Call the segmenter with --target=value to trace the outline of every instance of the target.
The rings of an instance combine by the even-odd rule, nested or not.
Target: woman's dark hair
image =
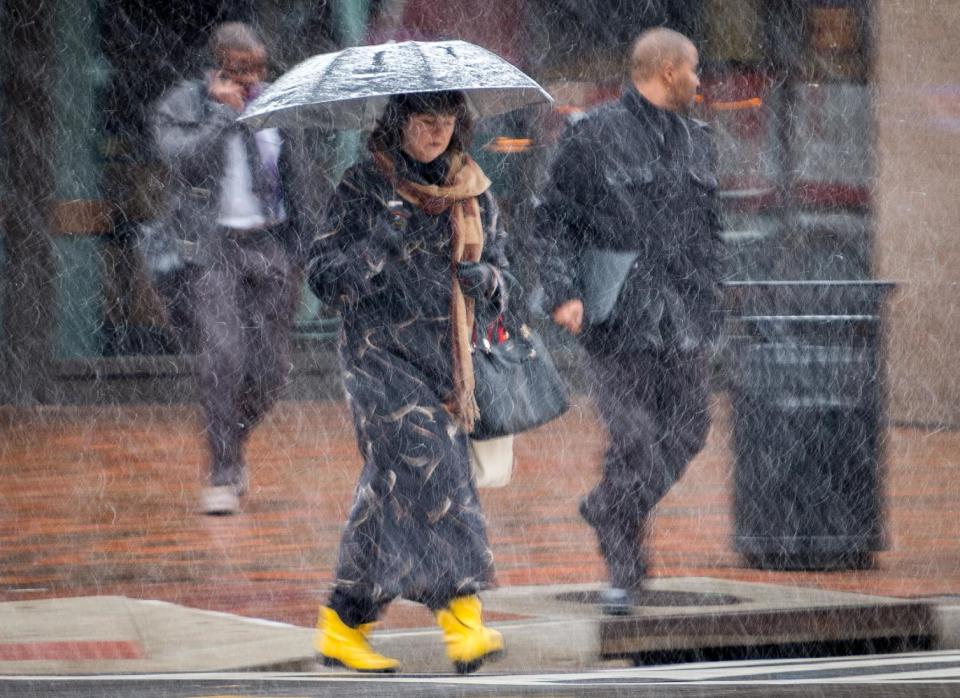
[[[464,94],[459,91],[439,91],[435,92],[409,93],[391,96],[369,140],[371,149],[389,152],[395,152],[401,149],[403,141],[403,130],[410,117],[415,114],[452,115],[456,120],[454,131],[449,145],[445,154],[452,152],[465,152],[470,146],[473,133],[473,123]]]

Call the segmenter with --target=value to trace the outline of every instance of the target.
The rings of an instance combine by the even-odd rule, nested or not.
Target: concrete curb
[[[0,675],[39,675],[244,671],[328,672],[313,657],[313,629],[178,606],[164,602],[106,596],[0,603]],[[498,588],[483,595],[485,610],[512,620],[490,622],[503,633],[508,652],[502,659],[481,669],[494,672],[567,671],[625,666],[629,660],[607,661],[600,659],[611,630],[619,624],[646,623],[643,650],[698,646],[698,619],[709,619],[715,628],[721,615],[729,623],[727,632],[732,638],[745,615],[758,611],[794,613],[835,608],[888,609],[918,605],[910,601],[794,587],[754,584],[706,578],[651,579],[651,592],[683,599],[702,594],[708,603],[641,608],[627,620],[601,617],[595,605],[583,602],[602,587],[596,584]],[[431,627],[376,632],[372,642],[379,651],[402,660],[405,673],[450,673],[439,629]],[[960,606],[951,603],[931,604],[932,631],[939,649],[960,648]],[[687,634],[649,633],[650,628],[688,628]],[[711,595],[727,599],[719,606],[711,605]],[[788,629],[782,631],[781,641],[791,641]]]

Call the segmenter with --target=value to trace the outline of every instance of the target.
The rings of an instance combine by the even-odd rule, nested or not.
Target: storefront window
[[[862,278],[869,276],[869,195],[872,172],[872,105],[868,82],[868,22],[866,2],[764,3],[753,0],[705,3],[704,10],[704,80],[700,115],[716,128],[732,277],[753,279]]]
[[[374,0],[341,4],[294,2],[281,11],[268,2],[171,3],[157,8],[132,1],[105,5],[89,2],[82,22],[65,14],[57,22],[71,28],[61,63],[63,96],[71,102],[60,124],[70,133],[61,143],[58,176],[69,190],[57,207],[66,222],[55,243],[60,259],[57,355],[61,358],[161,354],[179,351],[155,288],[155,269],[138,246],[164,204],[166,174],[154,154],[143,122],[152,102],[177,79],[198,73],[209,28],[222,19],[244,19],[260,29],[270,49],[274,75],[314,53],[332,50],[345,43],[408,39],[462,38],[490,47],[539,79],[558,100],[553,111],[517,113],[480,125],[476,153],[494,177],[506,211],[522,219],[545,173],[550,149],[571,113],[617,97],[624,77],[624,57],[632,38],[646,27],[666,25],[690,35],[701,49],[702,93],[696,115],[712,124],[717,138],[730,278],[862,278],[870,275],[870,193],[873,174],[870,19],[867,0],[820,0],[805,2],[750,0],[554,3],[543,0],[490,0],[479,19],[472,3],[436,3],[417,0]],[[305,290],[296,328],[302,348],[324,351],[336,323]],[[362,136],[316,138],[317,155],[336,176],[356,153]]]

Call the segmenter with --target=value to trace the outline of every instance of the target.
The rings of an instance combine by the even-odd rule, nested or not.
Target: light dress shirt
[[[278,161],[282,140],[278,129],[270,128],[255,132],[254,137],[258,152],[252,162],[258,162],[263,169],[262,175],[267,183],[269,201],[262,201],[255,191],[253,175],[250,168],[251,158],[247,157],[244,141],[241,134],[230,134],[225,145],[225,166],[221,184],[220,211],[217,224],[226,228],[245,230],[275,225],[286,219],[279,182]]]

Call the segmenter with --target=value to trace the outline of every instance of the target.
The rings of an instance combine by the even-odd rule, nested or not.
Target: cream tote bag
[[[513,442],[515,436],[509,435],[504,437],[484,440],[469,440],[469,447],[471,466],[477,488],[498,488],[506,486],[511,480],[514,463]]]

